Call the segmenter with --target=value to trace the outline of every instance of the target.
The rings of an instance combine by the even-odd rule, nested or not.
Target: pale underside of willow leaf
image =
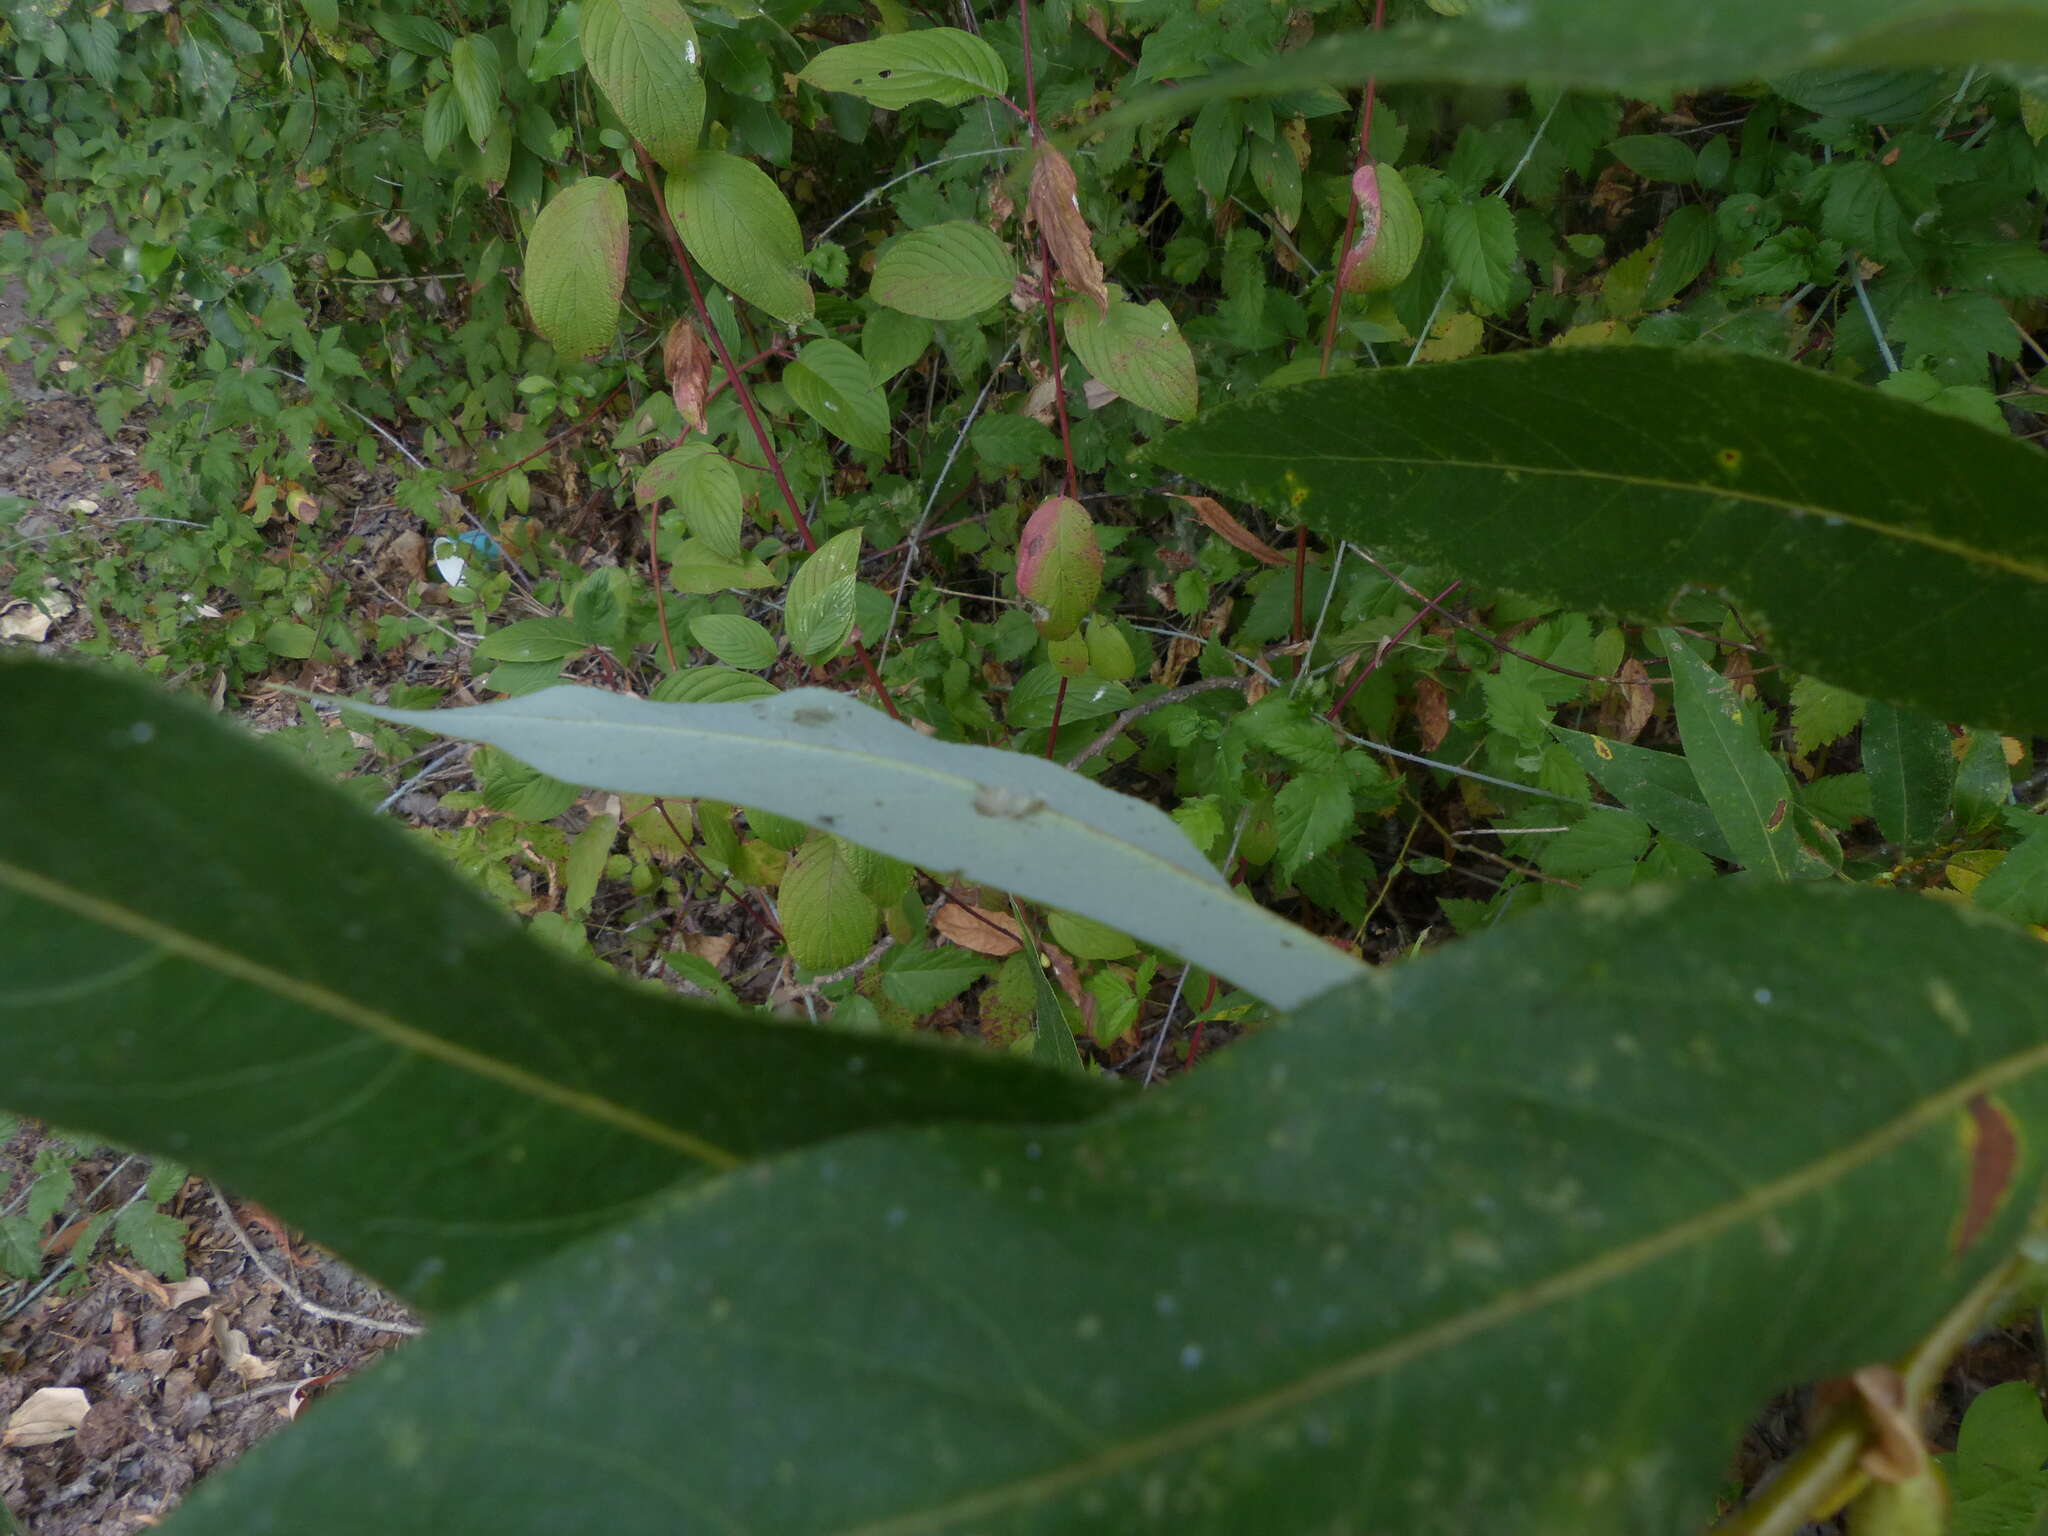
[[[519,698],[451,711],[420,712],[359,706],[374,717],[494,745],[563,780],[621,791],[723,800],[778,813],[935,871],[951,872],[1105,922],[1197,962],[1281,1008],[1291,1008],[1362,974],[1360,963],[1294,925],[1237,896],[1165,813],[1048,762],[992,748],[934,741],[841,694],[812,689],[730,704],[659,704],[592,689],[558,686]]]

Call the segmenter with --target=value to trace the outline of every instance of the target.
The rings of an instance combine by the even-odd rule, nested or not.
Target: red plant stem
[[[737,904],[750,909],[774,932],[778,940],[783,939],[783,932],[765,906],[755,906],[747,896],[735,891],[728,881],[709,866],[693,847],[690,838],[684,835],[670,814],[663,798],[657,797],[652,800],[652,806],[668,826],[685,855],[716,883],[722,892]]]
[[[672,256],[685,278],[697,315],[727,375],[769,469],[783,497],[794,527],[807,551],[815,551],[819,546],[789,482],[778,454],[757,409],[752,393],[711,317],[689,257],[668,210],[656,167],[644,147],[636,141],[634,147],[646,184],[654,200]],[[851,642],[872,686],[889,715],[900,722],[903,718],[864,644],[858,639]]]
[[[1041,271],[1041,298],[1046,320],[1054,394],[1066,471],[1066,488],[1069,496],[1079,496],[1079,481],[1071,439],[1070,422],[1064,382],[1062,354],[1052,296],[1051,259],[1048,245],[1041,231],[1039,242]]]
[[[1298,524],[1293,567],[1293,608],[1290,637],[1295,643],[1300,643],[1306,639],[1306,630],[1302,596],[1305,575],[1306,553],[1306,524]],[[1305,667],[1309,659],[1305,654],[1301,664]]]
[[[548,437],[540,447],[512,462],[499,466],[449,488],[451,493],[467,490],[499,477],[539,457],[564,440],[586,428],[611,402],[625,387],[627,379],[623,377],[593,408],[577,421]]]
[[[815,551],[818,546],[799,502],[789,484],[781,462],[744,379],[709,312],[690,259],[670,215],[656,168],[644,148],[636,142],[634,146],[642,167],[644,179],[654,201],[675,262],[684,277],[701,324],[727,374],[769,470],[783,496],[794,527],[807,551]]]
[[[1034,63],[1029,14],[1029,0],[1019,0],[1020,35],[1026,90],[1026,116],[1030,126],[1034,142],[1042,138],[1036,111]]]
[[[1396,632],[1383,643],[1372,660],[1356,669],[1336,701],[1326,713],[1326,718],[1334,723],[1339,721],[1343,709],[1363,681],[1375,672],[1393,648],[1412,631],[1425,615],[1446,599],[1462,584],[1460,580],[1454,580],[1434,598],[1426,600],[1424,605]]]
[[[1070,421],[1064,385],[1063,363],[1057,320],[1053,304],[1052,259],[1048,243],[1041,228],[1039,236],[1040,294],[1045,317],[1055,401],[1066,471],[1066,489],[1069,496],[1079,495],[1079,478],[1072,447]],[[1019,0],[1020,33],[1025,75],[1027,116],[1034,145],[1042,144],[1044,138],[1036,110],[1034,62],[1029,19],[1029,0]]]
[[[1062,711],[1070,680],[1062,674],[1054,705],[1045,756],[1049,761],[1055,758]]]
[[[1376,74],[1368,77],[1362,107],[1358,146],[1354,162],[1354,172],[1368,163],[1372,123],[1376,101]],[[1343,290],[1340,282],[1334,281],[1320,354],[1319,375],[1327,375],[1335,338]],[[1356,234],[1360,204],[1354,189],[1350,197],[1345,227],[1338,250],[1337,277],[1342,277],[1344,256],[1350,250]],[[1380,31],[1384,25],[1385,0],[1376,0],[1371,30]]]
[[[662,642],[671,672],[677,670],[678,662],[666,617],[664,591],[664,580],[658,556],[658,517],[659,505],[649,508],[648,519],[648,564]]]
[[[1345,227],[1338,249],[1336,271],[1320,350],[1319,377],[1328,375],[1343,293],[1344,260],[1355,238],[1359,214],[1359,202],[1355,185],[1349,197]],[[1298,524],[1295,554],[1293,640],[1299,642],[1305,637],[1302,592],[1307,549],[1305,524]],[[1354,173],[1368,162],[1372,123],[1376,101],[1376,74],[1369,76],[1364,95]],[[1376,0],[1371,30],[1380,31],[1384,25],[1385,0]]]
[[[786,343],[778,339],[776,343],[756,353],[738,365],[741,372],[749,371],[771,357],[785,357],[789,355]],[[731,385],[733,376],[721,380],[707,393],[705,402],[707,406]]]

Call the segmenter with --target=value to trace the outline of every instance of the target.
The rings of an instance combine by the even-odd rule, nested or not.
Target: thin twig
[[[1183,966],[1157,1030],[1140,1088],[1148,1087],[1155,1078],[1163,1049],[1193,966]],[[1222,864],[1226,879],[1236,857],[1241,838],[1249,823],[1253,807],[1248,803],[1241,810]]]
[[[1420,622],[1426,613],[1435,608],[1462,584],[1462,579],[1454,579],[1433,599],[1427,599],[1412,617],[1377,648],[1372,658],[1355,669],[1327,713],[1327,718],[1336,721],[1360,685],[1378,669],[1386,657]]]
[[[1024,146],[1010,145],[945,155],[931,161],[920,164],[867,191],[861,198],[829,223],[811,239],[813,245],[828,239],[839,227],[876,202],[882,194],[899,184],[945,164],[971,159],[1020,153]]]
[[[1503,653],[1545,669],[1586,681],[1604,684],[1616,684],[1645,680],[1654,685],[1670,685],[1670,678],[1627,679],[1616,675],[1592,674],[1565,666],[1518,649],[1484,628],[1441,606],[1441,600],[1451,589],[1433,599],[1423,593],[1368,552],[1356,546],[1347,546],[1357,553],[1389,580],[1424,606],[1423,612],[1433,610],[1450,623],[1481,639]]]
[[[419,1336],[425,1332],[419,1325],[405,1322],[382,1320],[327,1307],[304,1296],[294,1283],[273,1269],[256,1247],[218,1187],[209,1182],[208,1190],[224,1221],[254,1266],[265,1279],[276,1285],[289,1300],[307,1315],[326,1321],[407,1336]]]
[[[628,380],[621,378],[605,396],[581,418],[551,435],[536,449],[520,458],[499,466],[448,488],[450,494],[459,493],[503,476],[543,455],[563,441],[587,428],[624,388]]]
[[[1337,329],[1343,291],[1344,261],[1356,236],[1360,207],[1355,185],[1357,173],[1369,163],[1371,131],[1376,102],[1377,74],[1370,74],[1365,88],[1354,165],[1354,185],[1348,201],[1346,221],[1338,250],[1337,267],[1319,357],[1319,376],[1327,376]],[[1370,29],[1376,33],[1384,27],[1385,0],[1376,0]]]
[[[917,522],[899,547],[908,552],[894,593],[889,621],[880,646],[878,663],[886,660],[909,580],[917,559],[919,543],[937,500],[959,452],[997,379],[1020,344],[1014,338],[1002,358],[991,371],[946,455],[938,476],[932,484]]]
[[[448,759],[467,749],[467,743],[452,746],[437,755],[415,775],[396,788],[375,807],[375,814],[382,814],[435,773]]]
[[[341,401],[342,407],[366,424],[417,469],[425,471],[428,467],[402,440],[376,420],[346,401]],[[310,390],[311,387],[303,376],[271,365],[258,365],[268,366],[269,370],[297,382]]]
[[[858,974],[874,963],[896,943],[895,937],[885,932],[877,943],[860,959],[833,972],[813,977],[799,989],[815,996],[819,989],[847,979]]]
[[[1127,729],[1138,720],[1156,711],[1179,703],[1203,693],[1227,689],[1244,690],[1255,680],[1247,677],[1217,677],[1202,679],[1170,689],[1155,697],[1136,704],[1124,710],[1088,745],[1067,760],[1064,766],[1070,771],[1075,771],[1091,758],[1104,751]]]
[[[1048,241],[1041,226],[1038,235],[1041,304],[1044,311],[1049,350],[1049,360],[1066,473],[1066,493],[1071,497],[1079,493],[1079,479],[1071,439],[1071,430],[1064,383],[1063,364],[1057,319],[1053,303],[1052,271],[1053,261]],[[1020,37],[1026,88],[1026,114],[1034,149],[1043,149],[1044,137],[1038,118],[1035,85],[1035,73],[1028,0],[1019,0]]]
[[[684,278],[699,319],[730,382],[768,468],[784,500],[794,528],[807,551],[815,552],[818,545],[808,520],[788,480],[781,459],[759,414],[751,391],[710,314],[687,251],[669,211],[657,169],[644,147],[636,141],[634,145],[646,186],[654,202],[672,257]],[[894,719],[902,721],[902,715],[862,641],[855,639],[851,644],[885,710]]]

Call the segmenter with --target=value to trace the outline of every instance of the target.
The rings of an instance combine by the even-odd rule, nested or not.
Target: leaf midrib
[[[739,1167],[745,1159],[736,1153],[603,1096],[573,1088],[436,1035],[379,1010],[364,1006],[333,990],[300,979],[127,908],[8,861],[0,860],[0,884],[105,927],[157,946],[192,963],[381,1038],[394,1045],[677,1152],[721,1172]]]
[[[1453,469],[1605,483],[1637,489],[1676,492],[1705,499],[1746,503],[1798,518],[1817,517],[1856,527],[1869,533],[1932,549],[1980,566],[2003,571],[2048,586],[2048,565],[1978,548],[1926,532],[1877,521],[1842,507],[1691,481],[1611,471],[1447,457],[1419,458],[1381,454],[1367,455],[1318,453],[1311,451],[1270,452],[1244,448],[1230,452],[1233,459],[1291,464],[1314,462],[1350,466],[1389,466],[1407,469]]]
[[[1622,1279],[1665,1258],[1790,1205],[1909,1142],[1945,1116],[1963,1111],[1969,1102],[2048,1066],[2048,1042],[2001,1059],[1918,1104],[1839,1150],[1716,1207],[1438,1323],[1364,1351],[1287,1384],[1107,1448],[1067,1466],[1027,1477],[929,1509],[840,1528],[835,1536],[913,1536],[1018,1505],[1050,1498],[1157,1457],[1181,1456],[1206,1442],[1323,1398]]]

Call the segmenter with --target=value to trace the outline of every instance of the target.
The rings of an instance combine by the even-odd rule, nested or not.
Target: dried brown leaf
[[[693,934],[684,937],[683,946],[688,953],[706,961],[716,969],[722,969],[736,942],[732,935]]]
[[[1436,678],[1426,675],[1418,679],[1415,697],[1415,709],[1421,746],[1424,753],[1433,753],[1447,735],[1450,723],[1447,692]]]
[[[25,1448],[55,1444],[70,1438],[87,1416],[91,1405],[84,1390],[74,1387],[42,1387],[31,1394],[10,1415],[0,1436],[0,1447]]]
[[[663,346],[664,372],[669,381],[672,397],[680,415],[699,433],[708,431],[707,411],[710,389],[712,352],[694,325],[689,320],[677,320],[665,336]]]
[[[1277,566],[1288,564],[1287,557],[1253,533],[1214,499],[1207,496],[1175,494],[1193,510],[1202,523],[1233,547],[1268,565]]]
[[[406,581],[424,581],[430,547],[428,541],[418,530],[407,528],[395,534],[378,553],[374,562],[374,572],[379,578],[396,576]]]
[[[1654,714],[1655,694],[1646,669],[1640,660],[1632,657],[1624,661],[1616,674],[1621,680],[1615,687],[1622,697],[1621,713],[1615,738],[1632,743],[1636,741]]]
[[[1077,183],[1069,160],[1049,143],[1041,143],[1032,175],[1027,206],[1029,217],[1043,235],[1060,274],[1073,289],[1093,300],[1104,317],[1109,313],[1109,299],[1102,267],[1093,250],[1091,234],[1079,208]]]
[[[211,1294],[210,1283],[203,1277],[194,1275],[168,1286],[167,1293],[169,1305],[175,1308],[192,1301],[205,1298]]]
[[[949,903],[939,908],[933,919],[933,926],[943,938],[974,952],[999,957],[1017,952],[1023,945],[1017,922],[1011,916],[981,908]]]
[[[240,1330],[228,1327],[224,1316],[215,1311],[211,1326],[212,1336],[220,1351],[224,1365],[246,1382],[256,1382],[274,1375],[277,1369],[276,1363],[260,1359],[250,1351],[246,1335]]]
[[[111,1261],[108,1267],[116,1274],[147,1296],[160,1308],[169,1309],[172,1304],[168,1287],[160,1280],[144,1271],[131,1268]]]

